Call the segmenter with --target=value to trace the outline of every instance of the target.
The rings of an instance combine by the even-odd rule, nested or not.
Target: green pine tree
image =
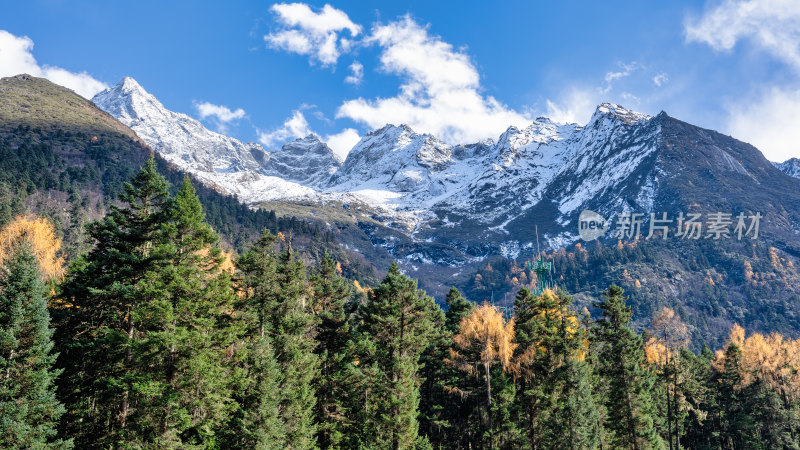
[[[337,273],[337,262],[326,252],[317,269],[310,279],[313,297],[313,309],[316,314],[315,338],[317,343],[315,353],[319,357],[320,367],[318,377],[314,382],[317,398],[315,418],[319,427],[317,435],[318,443],[321,448],[338,448],[348,425],[346,406],[346,381],[352,361],[348,352],[350,336],[350,325],[345,312],[345,305],[352,293],[352,285]]]
[[[601,435],[599,428],[600,421],[598,404],[593,391],[592,381],[593,377],[592,368],[587,360],[588,344],[588,332],[578,317],[570,308],[573,299],[562,292],[546,291],[535,297],[526,288],[519,292],[515,302],[515,312],[517,319],[517,332],[520,391],[518,397],[520,415],[523,420],[520,427],[526,431],[529,445],[533,448],[565,448],[580,449],[598,447]]]
[[[612,285],[603,293],[604,299],[596,305],[602,312],[602,317],[597,321],[593,331],[599,366],[599,372],[605,384],[605,404],[608,416],[605,424],[610,436],[612,446],[636,450],[652,448],[664,448],[664,443],[658,435],[654,426],[655,410],[651,394],[655,381],[654,375],[648,366],[641,336],[628,327],[632,316],[630,308],[625,305],[624,291],[619,287]]]
[[[53,368],[56,356],[53,352],[52,331],[47,305],[49,292],[42,280],[37,261],[28,245],[19,248],[0,274],[0,447],[9,449],[36,448],[72,448],[71,440],[63,440],[57,437],[57,424],[65,408],[56,398],[54,381],[61,371]]]
[[[62,348],[58,364],[66,370],[61,382],[68,410],[67,431],[76,437],[76,446],[114,446],[141,441],[145,435],[154,433],[159,424],[146,418],[139,420],[138,414],[145,413],[151,400],[150,389],[154,381],[148,374],[151,360],[142,346],[144,333],[138,322],[145,319],[141,307],[155,301],[164,301],[169,295],[162,283],[153,284],[153,276],[169,265],[173,253],[166,224],[171,220],[172,200],[168,192],[168,183],[156,170],[155,160],[152,155],[141,170],[124,188],[125,192],[120,197],[123,207],[112,206],[104,218],[89,225],[87,230],[94,241],[92,250],[73,264],[69,275],[62,286],[62,295],[70,306],[59,326]]]
[[[225,259],[217,245],[218,237],[206,222],[200,202],[187,176],[176,195],[168,228],[172,264],[149,273],[145,295],[151,299],[138,309],[143,334],[140,347],[146,353],[150,363],[143,371],[141,379],[151,381],[146,390],[147,405],[140,406],[142,420],[156,423],[155,440],[159,445],[210,445],[217,441],[216,434],[227,420],[228,406],[231,402],[226,353],[233,343],[236,324],[232,316],[234,297],[230,274],[220,268]]]
[[[317,425],[314,420],[316,402],[314,382],[319,376],[319,358],[314,352],[316,346],[313,335],[315,319],[312,310],[311,298],[307,285],[305,264],[297,258],[290,243],[280,256],[276,271],[276,308],[271,315],[273,338],[276,358],[281,370],[282,375],[280,387],[281,397],[280,407],[281,417],[287,432],[287,441],[292,448],[301,449],[317,447],[315,436],[317,429]]]
[[[457,288],[451,287],[445,299],[445,304],[447,305],[447,309],[445,313],[445,328],[451,333],[456,334],[459,330],[459,326],[462,319],[468,316],[470,312],[474,309],[475,304],[466,299]]]
[[[366,442],[378,442],[395,449],[410,448],[421,443],[418,433],[418,415],[420,378],[419,374],[421,354],[429,345],[436,321],[443,321],[441,309],[423,291],[418,289],[415,281],[401,273],[397,265],[393,264],[383,281],[370,292],[367,303],[359,312],[360,330],[372,342],[364,344],[359,364],[366,367],[371,378],[367,382],[369,387],[363,390],[371,393],[371,398],[365,399],[362,434]]]
[[[235,409],[231,415],[230,425],[223,442],[223,447],[236,448],[282,449],[287,447],[286,430],[280,412],[283,378],[274,350],[271,315],[277,308],[277,259],[272,249],[276,239],[266,228],[260,237],[253,245],[237,262],[237,267],[240,272],[243,291],[236,310],[242,317],[245,327],[235,358],[237,367],[232,380]]]
[[[420,432],[426,436],[435,448],[458,448],[468,446],[470,441],[474,441],[474,430],[468,425],[471,414],[477,414],[477,403],[473,396],[466,395],[467,391],[475,388],[475,380],[445,362],[449,356],[449,350],[453,345],[453,335],[458,333],[460,321],[472,311],[474,304],[463,297],[456,287],[451,287],[445,299],[447,307],[443,323],[436,323],[438,329],[428,348],[424,351],[421,358],[422,368],[420,373],[423,380],[420,392]]]

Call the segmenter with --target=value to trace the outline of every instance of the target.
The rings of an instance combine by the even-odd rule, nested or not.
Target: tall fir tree
[[[152,286],[152,276],[169,265],[172,254],[167,227],[172,211],[172,200],[168,192],[168,183],[157,171],[154,157],[152,154],[139,173],[124,188],[125,192],[120,196],[123,206],[111,206],[104,219],[89,224],[88,231],[94,242],[92,250],[73,264],[69,275],[62,286],[62,296],[70,306],[58,328],[63,346],[58,364],[66,370],[61,382],[68,409],[67,431],[76,437],[76,446],[117,446],[136,441],[147,432],[151,432],[157,424],[131,418],[141,412],[136,409],[140,399],[146,407],[145,396],[152,380],[141,372],[151,363],[141,348],[142,332],[138,327],[140,307],[156,299],[161,300],[169,296],[162,284]]]
[[[460,321],[473,310],[475,305],[464,297],[457,288],[451,287],[445,299],[446,309],[444,322],[438,325],[439,329],[428,348],[424,351],[421,358],[422,364],[421,375],[424,381],[421,387],[420,416],[420,432],[426,435],[434,448],[464,448],[477,440],[474,435],[479,428],[468,426],[471,416],[479,413],[477,409],[478,405],[474,396],[466,395],[469,391],[482,384],[445,362],[449,355],[449,350],[453,345],[453,336],[458,333]]]
[[[36,258],[28,244],[22,244],[15,252],[0,273],[0,447],[10,449],[35,448],[72,448],[72,441],[60,439],[57,435],[57,425],[65,407],[57,400],[54,381],[61,371],[53,367],[56,357],[54,353],[48,308],[48,290],[42,279]]]
[[[518,397],[520,416],[523,420],[520,425],[526,432],[529,445],[533,448],[563,448],[580,449],[597,447],[601,439],[599,410],[592,384],[592,368],[587,360],[588,348],[588,332],[577,315],[569,307],[573,300],[564,293],[547,290],[537,296],[524,289],[519,293],[515,302],[515,311],[519,321],[517,327],[517,340],[520,345],[517,358],[520,389]]]
[[[719,448],[730,449],[740,448],[742,442],[746,442],[753,433],[753,426],[752,419],[745,407],[746,403],[739,388],[743,382],[740,370],[742,352],[740,347],[735,343],[729,343],[725,350],[723,370],[717,374],[717,382],[719,387],[717,391],[717,400],[718,409],[716,416],[718,423],[719,439],[718,443]]]
[[[274,351],[271,315],[277,308],[277,259],[272,248],[276,238],[266,228],[257,241],[236,263],[240,273],[242,290],[236,310],[242,317],[245,325],[235,358],[237,367],[232,380],[236,410],[231,415],[230,423],[223,442],[225,448],[285,448],[289,445],[286,440],[286,429],[280,413],[281,387],[284,379]]]
[[[315,354],[319,357],[320,369],[314,382],[317,398],[315,418],[318,425],[317,441],[321,448],[336,448],[340,446],[349,421],[346,406],[348,392],[345,388],[352,360],[349,354],[350,326],[345,310],[345,305],[352,293],[352,285],[337,272],[337,262],[326,252],[319,263],[318,267],[310,278],[312,293],[313,310],[316,316],[315,335],[316,343]]]
[[[366,389],[372,394],[372,398],[365,398],[362,431],[363,442],[371,442],[396,449],[411,448],[425,441],[419,437],[418,411],[421,379],[419,374],[421,354],[428,346],[435,329],[434,323],[443,321],[443,313],[433,300],[418,288],[415,281],[402,274],[397,264],[392,264],[385,279],[369,293],[368,301],[359,312],[360,331],[371,341],[363,346],[359,364],[368,368],[365,373],[370,377]]]
[[[306,278],[306,266],[296,255],[289,242],[279,258],[276,274],[276,308],[271,315],[274,347],[276,358],[282,374],[280,386],[281,398],[280,405],[281,417],[285,427],[289,444],[292,448],[303,449],[316,447],[316,437],[317,425],[314,420],[316,401],[314,382],[319,376],[319,358],[314,352],[316,346],[313,334],[315,321]]]
[[[703,346],[702,350],[696,355],[688,349],[683,349],[680,354],[680,358],[677,390],[683,404],[678,404],[678,411],[683,413],[678,417],[679,445],[689,448],[706,449],[714,448],[714,413],[716,409],[715,388],[712,384],[712,362],[714,357],[713,353],[707,346]]]
[[[456,287],[451,287],[446,296],[445,301],[447,308],[445,315],[445,321],[444,326],[450,333],[455,334],[460,330],[460,324],[462,320],[470,314],[475,307],[475,304],[466,299]]]
[[[230,273],[221,269],[226,257],[216,245],[218,237],[205,220],[201,205],[191,182],[187,176],[176,194],[169,222],[165,224],[170,244],[171,264],[149,274],[146,292],[164,292],[168,295],[153,295],[139,309],[142,334],[141,347],[150,361],[149,367],[143,370],[152,383],[147,394],[147,406],[140,406],[141,410],[149,410],[140,418],[155,424],[151,440],[162,446],[181,445],[215,445],[217,433],[226,421],[231,397],[228,379],[230,364],[226,354],[233,343],[237,325],[232,314],[234,297]]]
[[[610,434],[610,442],[612,446],[636,450],[665,447],[654,426],[655,410],[651,396],[656,378],[647,362],[642,338],[629,327],[632,316],[630,308],[625,305],[624,290],[612,284],[603,294],[604,299],[596,305],[602,312],[602,317],[596,322],[593,332],[595,349],[598,353],[599,372],[605,385],[605,404],[608,416],[605,425]]]

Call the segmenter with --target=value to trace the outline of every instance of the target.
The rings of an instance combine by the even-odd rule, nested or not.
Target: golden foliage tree
[[[792,340],[774,332],[768,336],[758,333],[754,333],[747,337],[744,329],[736,323],[731,330],[728,346],[732,343],[737,345],[741,351],[741,358],[739,368],[741,380],[741,388],[748,386],[758,378],[764,381],[774,389],[785,399],[794,401],[800,398],[800,339]],[[721,371],[725,364],[725,351],[718,350],[714,363],[716,368]]]
[[[673,449],[673,428],[675,433],[675,442],[679,443],[680,434],[676,420],[679,403],[685,403],[678,395],[678,353],[689,344],[690,340],[687,326],[671,308],[665,306],[651,319],[650,330],[653,336],[646,342],[645,350],[648,361],[656,365],[666,382],[667,389],[666,394],[669,446]]]
[[[484,372],[487,394],[487,415],[489,419],[489,429],[492,430],[491,417],[492,396],[491,391],[491,368],[496,365],[502,366],[503,370],[510,370],[514,351],[517,345],[514,341],[515,333],[515,323],[513,318],[506,322],[502,313],[495,307],[486,303],[475,309],[460,321],[459,333],[454,336],[453,341],[456,348],[450,348],[450,356],[447,362],[462,371],[479,378],[481,365]]]
[[[16,218],[5,226],[0,232],[0,266],[5,265],[21,243],[26,241],[30,244],[42,271],[43,276],[47,279],[61,279],[64,274],[64,259],[60,256],[61,240],[57,238],[53,225],[46,219],[32,215],[23,215]]]

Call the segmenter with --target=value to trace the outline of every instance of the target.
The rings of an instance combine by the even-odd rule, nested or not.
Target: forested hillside
[[[555,448],[797,448],[800,441],[800,344],[797,331],[798,275],[791,248],[762,243],[642,240],[572,247],[543,255],[554,265],[549,289],[538,291],[536,275],[519,260],[494,257],[462,268],[446,281],[457,285],[438,303],[395,263],[381,279],[375,268],[385,263],[347,247],[341,228],[326,226],[326,217],[311,209],[297,220],[289,203],[255,211],[183,174],[152,152],[127,128],[70,91],[40,79],[22,76],[0,80],[0,257],[0,375],[0,448]],[[325,205],[332,215],[343,206]]]
[[[713,347],[723,345],[734,322],[761,333],[776,331],[795,338],[800,337],[800,317],[797,312],[800,307],[800,277],[794,257],[762,241],[742,242],[645,239],[632,242],[617,242],[616,246],[596,242],[574,246],[545,254],[545,258],[553,264],[554,268],[547,281],[573,294],[581,308],[586,307],[594,313],[592,302],[610,284],[622,285],[630,297],[636,329],[644,329],[650,317],[663,307],[673,308],[689,325],[694,348],[699,349],[704,343]],[[453,281],[471,298],[484,301],[493,298],[497,304],[511,306],[514,292],[523,287],[535,286],[536,276],[522,261],[494,258],[467,277]]]
[[[88,222],[101,216],[116,202],[125,182],[133,176],[152,152],[131,130],[71,91],[43,79],[22,75],[0,79],[0,177],[0,225],[19,214],[34,212],[52,220],[64,242],[64,252],[72,259],[91,245],[83,229]],[[334,235],[320,228],[320,224],[296,219],[290,215],[277,216],[274,211],[249,208],[233,198],[198,183],[197,191],[208,221],[220,233],[228,248],[240,251],[252,243],[263,229],[291,236],[295,245],[307,259],[318,259],[326,249],[339,256],[348,276],[373,283],[376,276],[371,264],[356,254],[347,254],[341,250]],[[176,192],[184,174],[156,155],[157,169],[169,180],[172,193]]]
[[[313,267],[299,259],[290,242],[266,231],[238,259],[223,251],[190,180],[185,178],[174,196],[151,156],[104,216],[86,227],[94,245],[65,269],[53,227],[45,220],[19,216],[0,231],[0,370],[7,375],[0,379],[0,446],[7,448],[662,448],[795,448],[800,436],[800,340],[751,333],[736,325],[716,354],[706,347],[696,353],[688,350],[689,330],[671,308],[656,311],[644,334],[630,329],[632,314],[623,289],[612,285],[595,299],[596,315],[576,311],[567,292],[519,290],[510,316],[488,303],[477,306],[452,288],[444,311],[394,264],[380,284],[366,289],[342,277],[338,263],[327,254]]]

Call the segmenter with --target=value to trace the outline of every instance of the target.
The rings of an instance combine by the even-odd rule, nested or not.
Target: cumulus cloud
[[[615,80],[627,77],[634,71],[640,67],[636,62],[634,62],[627,64],[623,63],[619,63],[621,70],[617,71],[611,71],[607,72],[605,76],[605,80],[608,84]]]
[[[305,117],[301,111],[296,110],[284,123],[281,127],[270,132],[258,131],[258,138],[260,143],[267,147],[270,147],[277,143],[293,138],[301,138],[306,136],[311,133],[309,125]]]
[[[87,99],[92,97],[97,93],[108,87],[108,85],[94,78],[86,72],[75,73],[56,66],[39,65],[33,55],[34,42],[27,36],[18,37],[4,30],[0,30],[0,77],[12,76],[17,74],[26,73],[33,76],[46,78],[55,83],[69,88]]]
[[[226,123],[243,118],[246,113],[242,108],[232,110],[225,106],[213,104],[209,102],[204,102],[200,103],[193,103],[201,119],[205,119],[212,117],[221,122]]]
[[[800,115],[800,89],[771,88],[757,96],[757,100],[729,106],[730,115],[727,126],[730,133],[738,139],[748,142],[757,147],[771,161],[781,162],[793,157],[800,157],[800,129],[797,125],[797,119]]]
[[[352,22],[346,13],[327,4],[318,12],[313,11],[308,5],[301,3],[282,4],[274,4],[271,9],[277,16],[284,29],[269,34],[263,37],[270,47],[294,53],[311,56],[311,62],[316,61],[325,66],[334,65],[342,53],[348,51],[352,44],[352,40],[339,36],[347,29],[352,39],[361,33],[361,26]]]
[[[409,125],[417,131],[431,133],[449,142],[468,142],[497,136],[510,125],[524,126],[529,121],[528,117],[509,108],[490,96],[483,95],[478,72],[466,54],[440,38],[429,34],[427,28],[421,26],[406,15],[402,19],[386,24],[376,25],[364,42],[368,45],[378,45],[381,49],[380,61],[383,72],[399,76],[403,80],[398,93],[393,97],[369,99],[359,98],[346,101],[337,110],[336,118],[348,118],[376,129],[388,123]]]
[[[338,133],[326,136],[325,140],[327,144],[333,151],[336,156],[340,161],[344,161],[351,149],[357,144],[360,139],[358,131],[352,128],[347,128]]]
[[[620,70],[607,72],[605,76],[605,86],[599,89],[602,94],[606,94],[611,91],[615,81],[628,77],[635,71],[642,67],[635,61],[630,63],[618,63]]]
[[[700,17],[688,18],[685,22],[685,31],[687,42],[703,42],[718,51],[730,51],[741,41],[748,41],[756,48],[766,52],[779,61],[800,72],[800,3],[795,0],[727,0],[707,10]],[[728,105],[727,131],[737,138],[749,142],[758,148],[772,161],[780,161],[800,156],[800,130],[797,126],[797,119],[800,115],[800,89],[796,81],[773,86],[764,86],[740,97],[735,103]]]
[[[800,3],[796,0],[725,0],[721,4],[709,9],[700,18],[688,18],[685,23],[686,41],[706,43],[717,51],[730,51],[739,40],[747,39],[757,46],[800,71]]]
[[[364,68],[362,64],[355,60],[349,67],[352,73],[345,78],[345,82],[351,84],[358,85],[362,82],[363,78],[363,70]]]
[[[554,101],[550,100],[546,100],[546,111],[545,115],[555,122],[566,123],[576,123],[583,124],[588,122],[596,107],[601,102],[599,90],[576,88],[572,88],[562,95],[560,99]]]
[[[245,116],[246,112],[241,108],[234,110],[222,105],[216,105],[209,102],[201,102],[203,103],[194,102],[194,106],[199,116],[202,120],[211,119],[216,126],[218,131],[223,133],[227,131],[229,124],[234,121],[237,121]]]

